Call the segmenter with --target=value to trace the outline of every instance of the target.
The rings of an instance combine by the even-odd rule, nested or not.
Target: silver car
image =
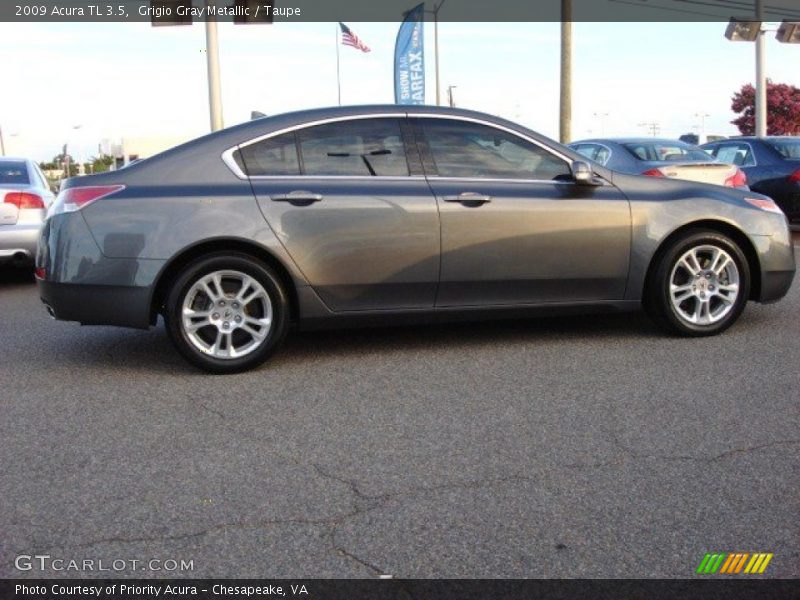
[[[54,199],[46,178],[34,161],[23,158],[11,158],[1,157],[0,162],[0,264],[12,264],[22,266],[33,266],[39,232],[44,221],[46,211],[52,203]]]
[[[645,309],[664,330],[687,336],[713,335],[732,325],[749,301],[773,302],[787,294],[796,270],[786,217],[769,198],[747,191],[695,182],[622,174],[586,161],[580,154],[515,123],[472,111],[432,107],[371,106],[311,110],[261,119],[217,132],[121,170],[66,181],[42,231],[37,258],[39,293],[54,318],[92,324],[149,327],[162,315],[176,348],[193,364],[217,373],[240,371],[261,363],[277,348],[291,324],[303,327],[359,321],[424,320],[543,312]]]

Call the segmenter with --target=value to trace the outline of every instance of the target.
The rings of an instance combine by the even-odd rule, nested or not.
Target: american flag
[[[357,35],[350,30],[347,26],[340,22],[339,23],[342,35],[342,45],[350,46],[360,50],[365,53],[371,52],[371,49],[359,39]]]

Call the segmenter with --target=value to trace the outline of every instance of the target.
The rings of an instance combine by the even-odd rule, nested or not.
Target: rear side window
[[[300,175],[300,168],[294,132],[266,139],[244,147],[233,156],[243,172],[251,176]]]
[[[606,164],[610,157],[610,151],[607,147],[596,144],[581,144],[573,148],[581,155],[602,165]]]
[[[420,119],[426,140],[436,167],[437,175],[444,177],[545,180],[561,179],[570,176],[571,170],[565,161],[536,145],[505,131],[481,124],[447,119]]]
[[[0,184],[9,184],[30,185],[30,179],[27,168],[25,163],[21,161],[0,161]]]
[[[343,121],[316,126],[297,131],[297,136],[303,168],[303,173],[307,175],[358,176],[409,176],[409,171],[399,120],[392,118],[378,118]]]
[[[715,157],[721,162],[732,164],[739,166],[753,166],[756,164],[752,149],[749,144],[737,144],[722,144],[716,149]]]
[[[793,159],[795,160],[800,159],[800,139],[775,139],[767,141],[767,143],[780,153],[783,158],[788,159]]]

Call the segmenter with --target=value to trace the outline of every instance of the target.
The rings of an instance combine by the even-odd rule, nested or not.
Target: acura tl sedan
[[[163,314],[169,336],[180,353],[193,364],[215,373],[241,371],[262,363],[280,344],[291,324],[308,327],[337,323],[363,323],[548,312],[645,309],[666,331],[693,337],[719,333],[736,321],[748,300],[772,303],[787,294],[796,269],[786,217],[769,198],[745,191],[693,182],[621,174],[588,162],[578,153],[512,122],[468,110],[390,105],[309,110],[251,121],[201,138],[124,169],[66,181],[43,228],[38,248],[36,273],[41,297],[52,317],[88,324],[148,328]]]

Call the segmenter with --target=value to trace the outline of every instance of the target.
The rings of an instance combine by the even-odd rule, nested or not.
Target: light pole
[[[5,145],[2,131],[2,127],[0,125],[0,156],[5,156]]]
[[[705,124],[706,118],[710,117],[710,114],[702,112],[704,113],[695,113],[695,117],[700,119],[700,134],[701,138],[705,136],[706,129],[705,128]],[[700,143],[703,143],[702,138]]]
[[[561,0],[561,69],[560,92],[560,143],[565,144],[571,142],[572,110],[572,0]]]
[[[210,115],[210,123],[212,131],[217,131],[223,128],[222,101],[221,92],[217,21],[213,18],[207,18],[205,23],[206,27],[206,46]],[[206,10],[207,14],[210,14],[210,8],[213,4],[214,0],[205,0]]]

